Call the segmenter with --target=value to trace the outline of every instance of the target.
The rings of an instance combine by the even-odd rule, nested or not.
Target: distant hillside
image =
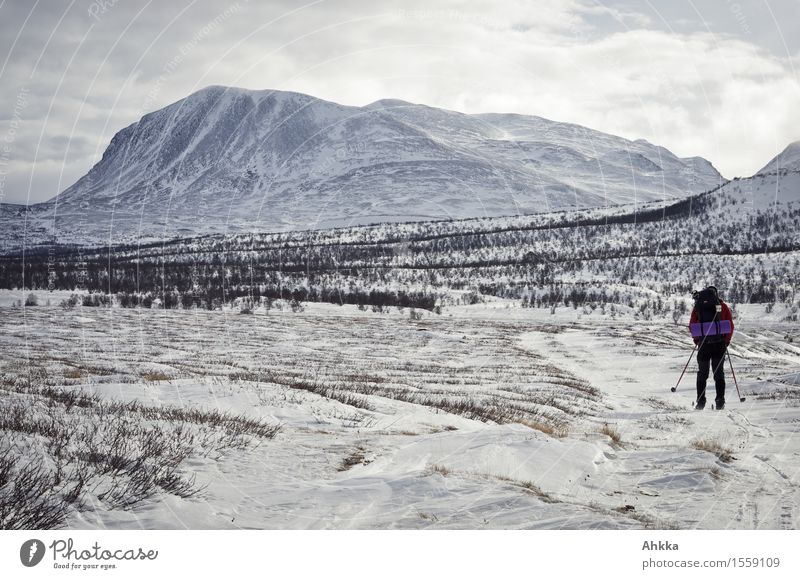
[[[800,171],[800,141],[796,141],[791,143],[777,156],[758,172],[758,174],[772,174],[780,172],[796,172]]]
[[[628,213],[623,208],[586,210],[524,216],[393,224],[283,233],[219,235],[107,248],[46,247],[0,258],[0,287],[73,289],[81,287],[97,292],[105,302],[109,291],[120,306],[215,307],[239,299],[251,302],[278,299],[356,304],[379,308],[394,306],[433,309],[499,297],[516,300],[533,307],[571,306],[590,309],[621,306],[642,316],[683,314],[691,290],[713,282],[731,305],[749,302],[782,303],[797,317],[800,254],[800,173],[763,175],[734,181],[715,190],[664,206],[653,203]]]

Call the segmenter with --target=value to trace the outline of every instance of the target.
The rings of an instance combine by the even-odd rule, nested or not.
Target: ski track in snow
[[[691,365],[676,394],[669,393],[669,379],[677,379],[684,363],[680,357],[690,351],[682,328],[666,330],[666,334],[657,340],[641,335],[649,330],[645,325],[635,323],[629,332],[616,325],[602,324],[594,328],[588,323],[584,328],[571,329],[554,337],[529,334],[522,338],[531,349],[548,352],[549,358],[597,386],[606,394],[610,409],[592,419],[614,424],[622,436],[622,447],[615,452],[615,460],[603,469],[607,488],[654,489],[639,500],[642,510],[655,515],[669,513],[680,528],[795,529],[799,498],[797,451],[796,437],[797,406],[754,397],[747,389],[753,379],[741,369],[737,375],[747,401],[739,403],[730,373],[726,370],[726,411],[689,411],[693,399],[696,364]],[[732,451],[733,460],[726,463],[707,453],[692,448],[691,442],[698,439],[716,441]],[[759,338],[757,330],[752,336],[738,335],[740,350],[756,350],[750,340]],[[660,354],[654,357],[652,352],[636,352],[649,341],[663,342]],[[779,458],[790,465],[788,474],[772,463]],[[668,429],[654,428],[659,422],[669,424]],[[779,373],[784,366],[777,364],[772,373]],[[656,378],[649,383],[646,378],[648,374]],[[786,429],[786,420],[795,426]]]
[[[764,354],[765,335],[782,335],[749,321],[731,347],[745,403],[739,403],[730,374],[725,411],[692,411],[695,363],[691,365],[676,394],[669,391],[691,351],[684,327],[665,322],[644,322],[521,309],[458,308],[412,321],[405,313],[375,314],[346,307],[310,304],[304,312],[262,311],[250,316],[223,312],[40,307],[28,309],[4,307],[0,325],[0,372],[10,385],[15,373],[43,368],[54,386],[88,389],[106,398],[225,410],[282,424],[279,436],[246,450],[230,450],[213,457],[192,456],[183,466],[204,487],[200,496],[184,499],[163,492],[126,510],[110,510],[92,496],[85,497],[90,508],[71,514],[67,524],[72,528],[602,528],[795,529],[800,501],[800,412],[794,387],[799,360],[788,343],[775,344],[782,356],[771,359]],[[516,413],[497,422],[474,411],[501,412],[513,407]],[[733,458],[692,446],[699,441],[722,446]],[[540,430],[555,420],[564,430],[559,437]],[[601,431],[605,427],[620,434],[619,444]],[[68,378],[75,369],[86,369],[78,378]]]

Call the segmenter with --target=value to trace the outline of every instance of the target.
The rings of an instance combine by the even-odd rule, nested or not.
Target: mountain
[[[732,303],[765,302],[797,307],[797,261],[800,256],[800,171],[782,169],[724,183],[711,190],[675,200],[556,212],[454,220],[423,221],[279,232],[231,230],[229,235],[188,236],[118,244],[117,229],[96,247],[50,246],[7,252],[0,261],[0,287],[72,289],[76,287],[126,296],[122,304],[133,305],[156,297],[168,306],[216,308],[225,300],[255,296],[276,299],[435,309],[438,304],[452,305],[477,302],[486,297],[524,300],[538,308],[567,303],[583,304],[585,314],[600,304],[612,304],[644,316],[648,310],[663,316],[666,307],[679,308],[674,299],[685,299],[692,289],[713,283]],[[462,118],[455,113],[424,109],[412,118],[422,126],[439,127],[439,133],[449,132],[448,144],[470,141],[471,117]],[[408,105],[380,102],[369,106],[382,112],[392,110],[403,127],[412,127]],[[538,121],[504,116],[506,134],[511,136]],[[29,225],[40,217],[18,207],[17,221]],[[91,232],[93,223],[85,219],[78,222]],[[208,232],[207,223],[198,223],[196,231]],[[114,213],[114,227],[124,220]],[[654,162],[642,155],[641,166]],[[119,154],[111,147],[107,155]],[[787,312],[796,318],[797,310]]]
[[[781,171],[788,172],[795,172],[800,171],[800,141],[795,141],[787,146],[784,150],[758,172],[757,174],[768,174],[777,173]]]
[[[800,204],[800,140],[790,144],[752,177],[735,179],[726,183],[708,196],[716,201],[716,205],[728,207],[727,213],[716,217],[729,219],[731,210],[739,217],[758,214],[783,213],[795,210]]]
[[[464,114],[396,100],[382,100],[363,107],[345,106],[297,93],[210,86],[145,117],[116,133],[101,159],[83,178],[48,202],[29,208],[25,236],[29,243],[41,229],[62,241],[121,241],[136,238],[160,238],[229,231],[283,231],[388,221],[408,221],[510,215],[680,198],[714,188],[725,181],[709,162],[699,157],[679,158],[666,149],[641,140],[632,141],[572,124],[516,114]],[[7,217],[21,208],[3,208]]]

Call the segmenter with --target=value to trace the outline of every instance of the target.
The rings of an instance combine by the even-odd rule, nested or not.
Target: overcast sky
[[[728,178],[753,174],[791,141],[800,140],[800,17],[800,0],[530,0],[318,1],[94,0],[0,0],[0,202],[31,203],[47,199],[70,185],[98,161],[114,133],[149,113],[209,84],[299,91],[344,104],[363,105],[382,98],[396,98],[466,112],[517,112],[571,122],[630,138],[644,138],[683,156],[703,155]]]

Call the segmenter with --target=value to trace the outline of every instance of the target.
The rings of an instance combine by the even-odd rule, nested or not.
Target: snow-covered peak
[[[782,171],[800,171],[800,141],[796,141],[791,143],[778,155],[759,171],[757,174],[765,174],[776,173]]]
[[[398,99],[386,98],[388,99],[381,99],[373,102],[365,106],[364,108],[369,109],[387,109],[399,107],[414,107],[419,105]]]

